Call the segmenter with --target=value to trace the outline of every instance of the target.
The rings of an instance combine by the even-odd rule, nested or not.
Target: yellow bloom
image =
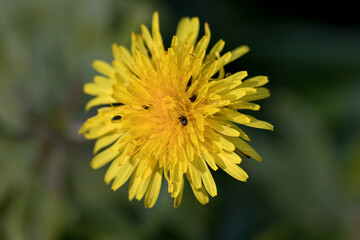
[[[242,139],[251,140],[236,124],[265,129],[274,129],[271,124],[239,112],[238,109],[259,110],[260,106],[250,101],[266,98],[271,94],[262,86],[268,82],[267,76],[259,76],[243,80],[247,75],[246,70],[230,75],[225,73],[224,66],[249,51],[248,46],[241,46],[220,56],[225,41],[220,40],[207,52],[210,36],[209,26],[205,22],[205,35],[196,43],[200,26],[198,18],[184,18],[180,20],[176,33],[168,50],[164,48],[160,32],[158,13],[154,13],[151,32],[142,24],[140,34],[132,33],[132,42],[130,51],[124,47],[114,44],[112,48],[114,57],[112,64],[97,60],[92,65],[102,75],[95,76],[93,82],[85,84],[84,92],[95,97],[87,103],[86,109],[99,105],[107,105],[98,109],[98,114],[86,121],[79,131],[88,139],[96,139],[94,150],[95,155],[90,164],[95,170],[111,162],[105,176],[105,183],[112,183],[112,189],[116,190],[129,180],[129,199],[141,200],[145,195],[145,206],[150,208],[156,203],[164,175],[168,183],[168,191],[174,199],[174,206],[178,207],[182,199],[185,175],[196,197],[204,205],[210,200],[208,194],[213,197],[217,195],[217,189],[209,167],[216,171],[219,167],[238,180],[245,181],[248,177],[245,171],[238,166],[242,160],[240,156],[251,157],[261,162],[261,157]]]

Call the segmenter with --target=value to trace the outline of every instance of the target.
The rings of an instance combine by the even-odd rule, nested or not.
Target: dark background
[[[345,1],[334,2],[300,1],[281,2],[267,1],[167,1],[163,0],[151,1],[132,0],[112,1],[89,0],[15,1],[5,0],[0,2],[0,239],[64,239],[253,239],[257,240],[278,239],[360,239],[360,20],[357,7]],[[183,16],[199,16],[201,23],[208,22],[212,31],[212,45],[220,38],[226,41],[225,51],[229,51],[240,45],[247,44],[251,49],[250,53],[225,68],[228,73],[247,69],[249,76],[268,75],[272,97],[258,102],[263,108],[253,116],[273,123],[275,132],[244,128],[252,140],[251,144],[263,157],[262,164],[248,158],[241,164],[250,177],[247,183],[239,182],[220,170],[213,173],[219,194],[204,206],[197,202],[187,184],[182,205],[176,210],[164,184],[157,203],[152,209],[145,209],[142,202],[128,202],[127,185],[114,192],[102,181],[106,168],[95,171],[89,167],[94,142],[84,140],[77,132],[83,122],[95,114],[95,110],[86,113],[83,106],[91,98],[82,92],[83,83],[91,81],[96,72],[91,67],[91,62],[96,59],[111,61],[111,44],[116,43],[129,47],[131,31],[140,32],[140,24],[150,25],[153,11],[159,11],[161,29],[164,41],[168,47],[179,19]]]

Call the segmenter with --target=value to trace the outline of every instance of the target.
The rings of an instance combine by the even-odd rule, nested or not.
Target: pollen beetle
[[[183,126],[186,126],[188,123],[188,119],[184,116],[180,116],[178,119],[180,120]]]

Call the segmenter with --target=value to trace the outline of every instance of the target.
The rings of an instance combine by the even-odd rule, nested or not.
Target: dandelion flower
[[[248,175],[239,165],[244,157],[251,157],[261,162],[261,156],[243,140],[250,140],[239,126],[243,125],[251,127],[273,130],[273,125],[240,112],[244,109],[251,110],[259,110],[260,106],[251,102],[270,96],[269,91],[263,87],[268,81],[267,76],[257,76],[244,80],[247,76],[247,71],[241,71],[234,74],[225,74],[224,66],[240,57],[250,50],[247,46],[241,46],[221,56],[220,53],[224,47],[224,41],[220,40],[208,51],[210,36],[209,26],[205,22],[205,35],[197,42],[200,26],[198,18],[181,18],[169,48],[165,49],[160,32],[158,12],[154,12],[151,33],[146,26],[141,25],[141,34],[131,33],[131,50],[114,44],[112,48],[114,59],[111,64],[99,60],[93,61],[93,66],[101,75],[95,76],[93,82],[84,85],[84,92],[95,97],[87,103],[86,110],[100,105],[97,115],[87,120],[78,132],[88,139],[97,139],[94,148],[95,155],[90,164],[92,168],[97,169],[110,163],[105,176],[105,181],[113,190],[117,190],[129,180],[129,200],[136,199],[140,201],[145,196],[144,207],[151,208],[157,200],[164,177],[168,185],[168,191],[174,199],[175,208],[181,203],[186,176],[195,196],[200,203],[205,204],[209,201],[209,195],[213,197],[217,195],[217,188],[209,167],[216,172],[219,167],[233,177],[241,181],[247,181]]]

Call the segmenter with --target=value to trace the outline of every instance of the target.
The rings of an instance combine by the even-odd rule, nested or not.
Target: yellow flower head
[[[241,156],[251,157],[261,162],[261,158],[243,139],[250,140],[237,124],[253,127],[273,130],[273,125],[237,111],[242,109],[259,110],[260,106],[249,101],[266,98],[271,94],[262,86],[269,81],[264,75],[243,80],[247,75],[246,71],[225,75],[224,66],[248,52],[248,46],[242,46],[221,56],[220,53],[225,45],[223,40],[219,41],[207,52],[210,39],[210,28],[205,22],[205,35],[196,43],[200,26],[198,18],[184,18],[180,20],[176,32],[168,49],[164,48],[160,32],[158,12],[154,12],[151,32],[142,24],[140,34],[132,34],[131,51],[122,46],[113,45],[114,60],[111,65],[101,60],[94,61],[93,66],[101,75],[95,76],[93,82],[85,84],[84,89],[85,93],[96,96],[86,104],[86,109],[99,105],[107,105],[98,109],[98,114],[86,121],[79,131],[88,139],[97,139],[94,148],[95,155],[90,164],[95,170],[111,162],[105,176],[105,183],[112,183],[112,189],[116,190],[129,180],[129,199],[141,200],[145,195],[145,207],[152,207],[158,198],[163,176],[168,181],[168,191],[174,199],[174,207],[180,206],[183,193],[185,175],[197,199],[204,205],[210,200],[208,195],[217,196],[217,189],[209,167],[216,171],[219,167],[238,180],[245,182],[249,175],[237,165],[241,163]]]

